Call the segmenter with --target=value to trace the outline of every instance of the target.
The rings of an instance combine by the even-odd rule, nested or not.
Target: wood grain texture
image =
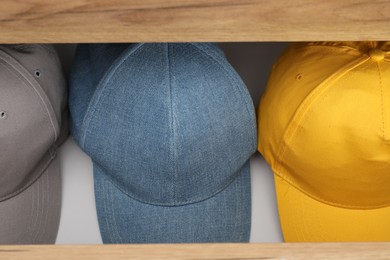
[[[63,1],[41,0],[2,0],[0,6],[0,43],[59,43],[104,42],[205,41],[290,41],[345,40],[390,40],[390,0],[293,0],[164,0],[134,0],[130,1],[120,0],[83,0]]]
[[[201,259],[205,260],[216,259],[232,260],[275,259],[283,260],[302,259],[325,259],[329,260],[336,259],[350,260],[355,259],[373,259],[377,260],[386,259],[390,259],[390,243],[301,243],[257,244],[254,243],[250,244],[168,244],[164,245],[160,244],[154,245],[94,245],[84,246],[80,245],[74,246],[47,245],[41,246],[0,246],[0,259],[18,260],[51,259],[55,260],[70,259],[92,259],[96,260],[105,259],[170,259]]]

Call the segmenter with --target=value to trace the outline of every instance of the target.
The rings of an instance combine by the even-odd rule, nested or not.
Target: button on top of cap
[[[380,61],[384,59],[385,54],[382,50],[378,49],[370,49],[369,52],[369,56],[375,61]]]

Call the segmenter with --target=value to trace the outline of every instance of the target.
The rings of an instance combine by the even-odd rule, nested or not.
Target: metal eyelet
[[[40,70],[38,69],[34,71],[34,76],[37,78],[41,77],[42,74]]]
[[[7,113],[4,111],[0,111],[0,119],[6,119],[7,117]]]

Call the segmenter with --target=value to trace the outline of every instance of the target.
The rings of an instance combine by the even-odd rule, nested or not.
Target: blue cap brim
[[[98,165],[94,163],[94,181],[98,220],[102,237],[104,243],[195,243],[218,242],[248,242],[250,233],[251,207],[250,164],[249,159],[240,170],[241,172],[232,183],[223,190],[207,200],[182,206],[160,206],[142,203],[130,197],[115,186]]]

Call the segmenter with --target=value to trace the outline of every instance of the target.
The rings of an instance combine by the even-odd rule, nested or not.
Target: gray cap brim
[[[0,203],[0,244],[51,244],[55,242],[59,225],[61,206],[61,179],[58,155],[50,164],[46,170],[42,174],[32,185],[18,195],[11,198]]]

